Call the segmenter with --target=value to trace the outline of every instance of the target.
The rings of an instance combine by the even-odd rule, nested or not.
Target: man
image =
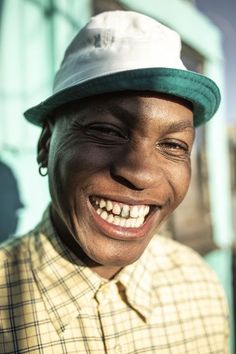
[[[158,227],[182,201],[187,191],[191,175],[190,156],[194,138],[194,127],[209,120],[218,108],[220,96],[217,86],[208,78],[186,70],[180,59],[180,40],[177,34],[154,20],[138,13],[121,11],[104,13],[93,18],[70,44],[55,79],[54,94],[42,103],[28,110],[25,115],[30,122],[43,126],[38,145],[38,159],[40,174],[48,173],[52,201],[41,222],[31,233],[2,246],[1,253],[2,266],[1,275],[0,309],[1,319],[0,353],[223,353],[227,353],[227,314],[224,296],[216,277],[199,256],[184,246],[155,234]]]

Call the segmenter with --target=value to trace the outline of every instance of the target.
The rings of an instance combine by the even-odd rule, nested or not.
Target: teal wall
[[[75,34],[87,21],[91,14],[90,0],[69,0],[70,8],[67,0],[54,1],[57,11],[51,11],[52,0],[5,0],[3,10],[0,37],[0,98],[1,102],[0,109],[0,158],[9,164],[12,168],[18,180],[21,197],[25,207],[20,213],[20,219],[17,234],[21,234],[32,228],[40,219],[41,215],[49,200],[47,184],[47,178],[39,177],[36,159],[36,145],[40,132],[38,128],[26,122],[22,114],[27,108],[39,102],[51,94],[52,81],[54,74],[60,63],[65,47]]]
[[[38,128],[32,126],[23,120],[22,113],[28,107],[42,100],[50,94],[52,81],[55,71],[59,64],[66,46],[80,27],[87,21],[91,13],[91,5],[90,0],[54,0],[54,4],[57,8],[57,12],[51,12],[52,0],[8,0],[4,2],[3,21],[1,25],[0,40],[0,97],[1,101],[0,110],[1,123],[0,136],[0,158],[6,161],[13,169],[18,178],[22,199],[25,207],[21,214],[18,233],[22,234],[34,226],[39,219],[49,199],[47,184],[47,178],[39,178],[36,160],[36,142],[40,133]],[[232,309],[231,251],[230,249],[233,233],[230,207],[231,203],[230,197],[229,166],[226,132],[226,121],[224,75],[224,64],[221,43],[222,39],[219,30],[204,16],[188,2],[179,0],[123,0],[119,2],[126,8],[142,12],[156,18],[179,32],[183,40],[202,55],[205,60],[204,72],[215,80],[221,88],[222,96],[222,105],[216,116],[207,126],[207,149],[209,169],[209,185],[214,237],[215,242],[221,249],[206,256],[206,260],[216,271],[226,291],[229,302],[231,317],[231,329],[233,328]],[[233,336],[231,336],[231,345],[233,354]]]

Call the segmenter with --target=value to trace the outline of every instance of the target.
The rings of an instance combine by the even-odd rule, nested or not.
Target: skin
[[[160,94],[143,92],[124,92],[88,98],[68,105],[56,112],[55,124],[45,123],[38,145],[38,162],[44,162],[48,168],[49,184],[52,201],[51,212],[53,223],[62,240],[85,264],[102,277],[110,279],[123,267],[136,261],[142,254],[158,227],[182,201],[188,189],[191,173],[190,155],[194,139],[193,115],[190,104],[182,99]],[[115,239],[108,233],[101,231],[91,215],[91,195],[132,204],[150,204],[153,210],[145,235],[131,239]],[[125,235],[125,229],[120,231]]]

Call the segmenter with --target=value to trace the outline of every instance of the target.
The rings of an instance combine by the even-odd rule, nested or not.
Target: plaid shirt
[[[101,278],[83,264],[63,245],[53,229],[48,212],[46,212],[41,223],[32,233],[21,238],[14,239],[1,247],[0,252],[0,354],[33,353],[61,354],[66,353],[122,353],[129,354],[140,353],[181,354],[186,353],[197,354],[228,353],[227,344],[228,328],[226,304],[222,290],[214,274],[196,253],[173,241],[158,236],[153,239],[140,259],[135,263],[124,268],[115,279],[108,281]]]

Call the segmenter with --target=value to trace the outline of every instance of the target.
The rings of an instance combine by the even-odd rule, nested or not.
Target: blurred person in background
[[[51,202],[38,226],[31,232],[2,246],[0,250],[1,269],[0,274],[0,353],[168,353],[228,353],[228,332],[227,305],[223,291],[214,273],[194,251],[172,240],[157,235],[157,230],[184,198],[187,192],[191,175],[191,154],[196,127],[212,118],[220,103],[220,94],[217,85],[209,78],[187,70],[180,59],[181,42],[178,34],[149,17],[134,12],[112,11],[95,16],[77,35],[67,49],[60,68],[55,77],[53,94],[43,102],[25,112],[27,120],[43,128],[38,143],[38,161],[40,175],[48,175]]]
[[[23,205],[20,199],[19,191],[16,179],[10,167],[6,165],[3,161],[0,161],[0,194],[1,198],[0,203],[0,242],[2,242],[15,233],[17,228],[18,220],[18,212],[23,206]]]

